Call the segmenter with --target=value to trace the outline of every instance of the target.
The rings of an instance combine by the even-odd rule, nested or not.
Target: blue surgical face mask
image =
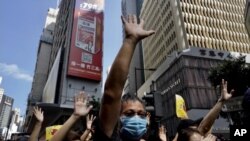
[[[145,134],[147,130],[146,125],[147,125],[147,121],[146,118],[142,118],[136,115],[137,116],[130,117],[124,116],[120,118],[122,126],[120,130],[122,136],[126,137],[126,138],[134,140],[138,140]]]

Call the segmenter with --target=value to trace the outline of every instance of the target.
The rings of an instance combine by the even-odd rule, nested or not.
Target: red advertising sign
[[[68,66],[68,75],[73,76],[90,79],[96,80],[100,81],[102,74],[102,54],[103,32],[103,18],[104,0],[76,0],[75,6],[73,26],[71,41],[70,52]]]

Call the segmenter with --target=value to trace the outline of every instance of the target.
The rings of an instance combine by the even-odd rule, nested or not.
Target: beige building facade
[[[246,53],[250,53],[249,38],[244,23],[244,18],[245,0],[219,0],[221,1],[213,0],[145,0],[142,6],[140,18],[146,20],[145,25],[145,29],[154,29],[157,33],[153,36],[142,41],[144,60],[144,68],[158,68],[173,51],[180,51],[191,47],[195,47],[219,50],[224,51]],[[146,81],[152,72],[145,72]]]

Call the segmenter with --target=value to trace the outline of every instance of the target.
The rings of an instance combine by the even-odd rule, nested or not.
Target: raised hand
[[[75,96],[74,107],[74,115],[79,116],[83,116],[87,115],[92,108],[94,106],[90,105],[92,106],[87,106],[88,101],[88,97],[84,92],[80,92],[79,94]]]
[[[166,127],[165,129],[164,125],[161,125],[159,128],[158,135],[161,141],[167,141],[166,131]]]
[[[226,101],[231,98],[234,91],[235,90],[231,90],[230,93],[228,93],[227,88],[227,80],[226,82],[223,78],[222,80],[221,87],[221,96],[219,100],[220,101]]]
[[[137,22],[137,17],[134,15],[128,15],[127,21],[122,15],[122,21],[125,29],[126,37],[127,38],[131,39],[136,42],[155,33],[155,31],[151,30],[148,31],[143,29],[143,26],[144,22],[141,18],[140,23],[139,25]]]
[[[214,135],[210,134],[208,135],[204,138],[203,137],[202,141],[216,141],[216,137]]]
[[[92,115],[88,115],[86,118],[86,125],[88,130],[92,130],[91,129],[92,124],[96,117]]]
[[[37,107],[33,107],[33,113],[38,121],[38,122],[42,123],[44,119],[43,112],[41,109],[42,108],[40,108],[36,106]]]
[[[147,126],[151,125],[150,124],[150,119],[151,115],[148,111],[146,116],[147,122]]]

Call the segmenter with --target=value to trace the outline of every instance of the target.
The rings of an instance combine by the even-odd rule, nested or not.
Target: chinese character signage
[[[76,0],[75,6],[73,26],[71,41],[70,52],[68,66],[68,75],[78,77],[96,80],[99,81],[101,80],[102,72],[102,58],[103,28],[103,18],[104,0]]]

